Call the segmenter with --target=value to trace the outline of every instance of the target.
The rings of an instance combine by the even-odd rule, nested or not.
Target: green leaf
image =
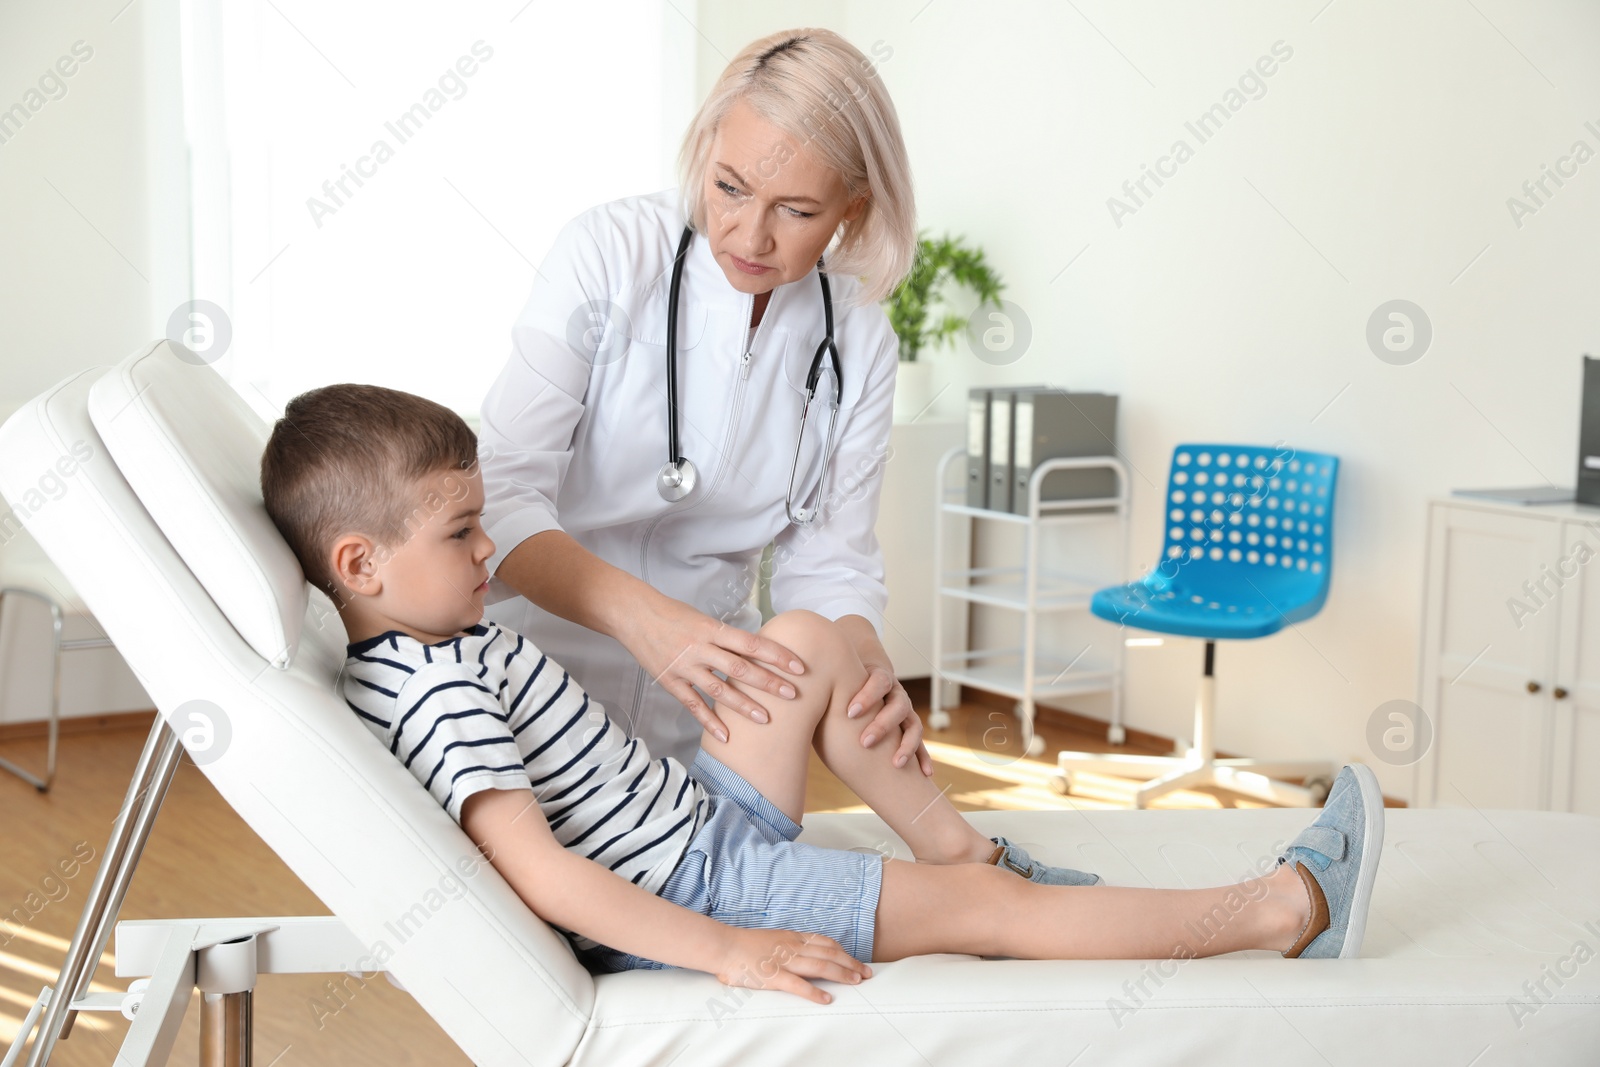
[[[919,236],[917,253],[912,269],[899,287],[883,303],[899,342],[899,355],[902,360],[912,361],[925,346],[942,344],[966,328],[966,318],[948,312],[930,324],[930,307],[943,299],[943,287],[951,283],[967,288],[978,296],[980,306],[987,303],[999,308],[1004,284],[1000,277],[986,262],[982,250],[965,246],[965,238],[945,235],[933,240],[924,230]]]

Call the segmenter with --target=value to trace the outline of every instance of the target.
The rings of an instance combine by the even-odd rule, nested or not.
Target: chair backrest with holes
[[[1332,532],[1338,457],[1277,446],[1189,443],[1175,447],[1170,468],[1165,507],[1165,533],[1160,562],[1149,577],[1152,585],[1187,589],[1191,598],[1224,597],[1228,588],[1252,585],[1298,608],[1297,618],[1316,613],[1326,596],[1332,565]]]

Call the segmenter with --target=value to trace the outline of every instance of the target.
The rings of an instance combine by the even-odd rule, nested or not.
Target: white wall
[[[1172,447],[1181,440],[1278,441],[1342,456],[1334,576],[1328,607],[1292,632],[1219,649],[1219,746],[1262,756],[1364,758],[1367,716],[1386,699],[1415,698],[1424,498],[1454,487],[1574,482],[1580,355],[1600,353],[1600,158],[1587,162],[1534,214],[1514,222],[1506,201],[1580,140],[1600,152],[1600,6],[1575,2],[1298,2],[1137,3],[920,0],[756,5],[700,0],[703,48],[731,56],[751,37],[790,25],[825,24],[867,51],[893,49],[879,69],[895,99],[913,161],[921,225],[980,243],[1032,324],[1032,347],[1010,367],[980,363],[964,344],[935,358],[945,393],[935,414],[956,415],[968,384],[1042,381],[1121,394],[1121,443],[1135,474],[1133,559],[1150,562],[1161,540],[1160,493]],[[1130,725],[1170,735],[1188,735],[1200,644],[1182,640],[1129,651]],[[1378,305],[1400,297],[1422,306],[1435,330],[1431,348],[1411,366],[1382,363],[1365,343],[1366,322]],[[1293,53],[1205,144],[1184,129],[1280,40]],[[1195,152],[1135,213],[1115,224],[1106,202],[1183,137]],[[1409,796],[1411,771],[1375,764],[1387,793]]]
[[[188,292],[188,213],[177,71],[176,4],[157,2],[131,5],[77,2],[0,5],[0,308],[0,419],[52,384],[84,368],[120,359],[160,332],[169,313]],[[28,601],[6,606],[0,644],[0,721],[42,718],[49,704],[48,672],[20,666],[46,663],[48,618]],[[73,652],[62,677],[62,708],[66,716],[149,708],[148,697],[114,651]],[[25,534],[0,544],[0,572],[35,568],[43,553]],[[73,591],[57,576],[48,579],[52,594],[65,601]],[[91,637],[94,627],[69,622],[67,637]]]
[[[169,160],[182,158],[182,131],[173,128],[176,44],[164,30],[175,20],[176,4],[142,3],[118,13],[116,4],[71,2],[0,5],[0,113],[18,106],[29,112],[0,118],[0,358],[0,402],[5,412],[73,371],[125,356],[154,333],[187,289],[187,232],[170,233],[187,215],[181,169],[169,170]],[[75,72],[62,79],[55,65],[62,59]],[[60,80],[41,90],[46,75]]]

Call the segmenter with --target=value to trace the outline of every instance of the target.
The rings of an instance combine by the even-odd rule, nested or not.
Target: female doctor
[[[704,732],[727,739],[707,697],[760,723],[768,711],[722,680],[734,676],[770,693],[791,696],[794,689],[767,666],[803,671],[793,651],[754,633],[761,621],[754,595],[763,547],[774,542],[770,592],[775,610],[810,608],[847,633],[870,675],[846,713],[862,717],[864,746],[892,739],[896,766],[915,756],[924,774],[933,773],[921,725],[879,639],[886,599],[881,550],[874,533],[891,421],[898,344],[879,302],[911,268],[916,240],[909,166],[893,106],[869,59],[831,31],[810,29],[778,33],[750,44],[725,69],[687,133],[679,159],[681,187],[596,206],[564,226],[513,329],[513,352],[483,404],[480,441],[486,493],[485,528],[495,542],[488,616],[530,637],[654,754],[691,762]]]

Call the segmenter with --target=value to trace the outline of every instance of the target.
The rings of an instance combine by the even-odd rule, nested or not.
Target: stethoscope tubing
[[[670,284],[667,324],[667,386],[669,413],[668,442],[669,462],[679,466],[683,462],[678,432],[678,408],[676,363],[678,306],[683,267],[694,233],[692,227],[686,225],[677,248]]]
[[[830,285],[820,257],[817,264],[824,309],[825,335],[816,350],[806,378],[806,390],[785,499],[786,515],[793,524],[811,525],[825,498],[836,421],[842,395],[842,365],[834,335],[834,319]],[[697,480],[694,464],[681,455],[678,429],[677,368],[677,317],[683,268],[694,234],[693,226],[686,224],[676,252],[669,288],[666,353],[669,419],[668,432],[668,462],[658,474],[658,490],[670,501],[681,499],[692,491]],[[819,479],[818,511],[794,507],[793,495],[801,448],[820,379],[824,353],[829,356],[834,380],[834,397],[829,404],[829,420],[824,443],[823,464]]]

